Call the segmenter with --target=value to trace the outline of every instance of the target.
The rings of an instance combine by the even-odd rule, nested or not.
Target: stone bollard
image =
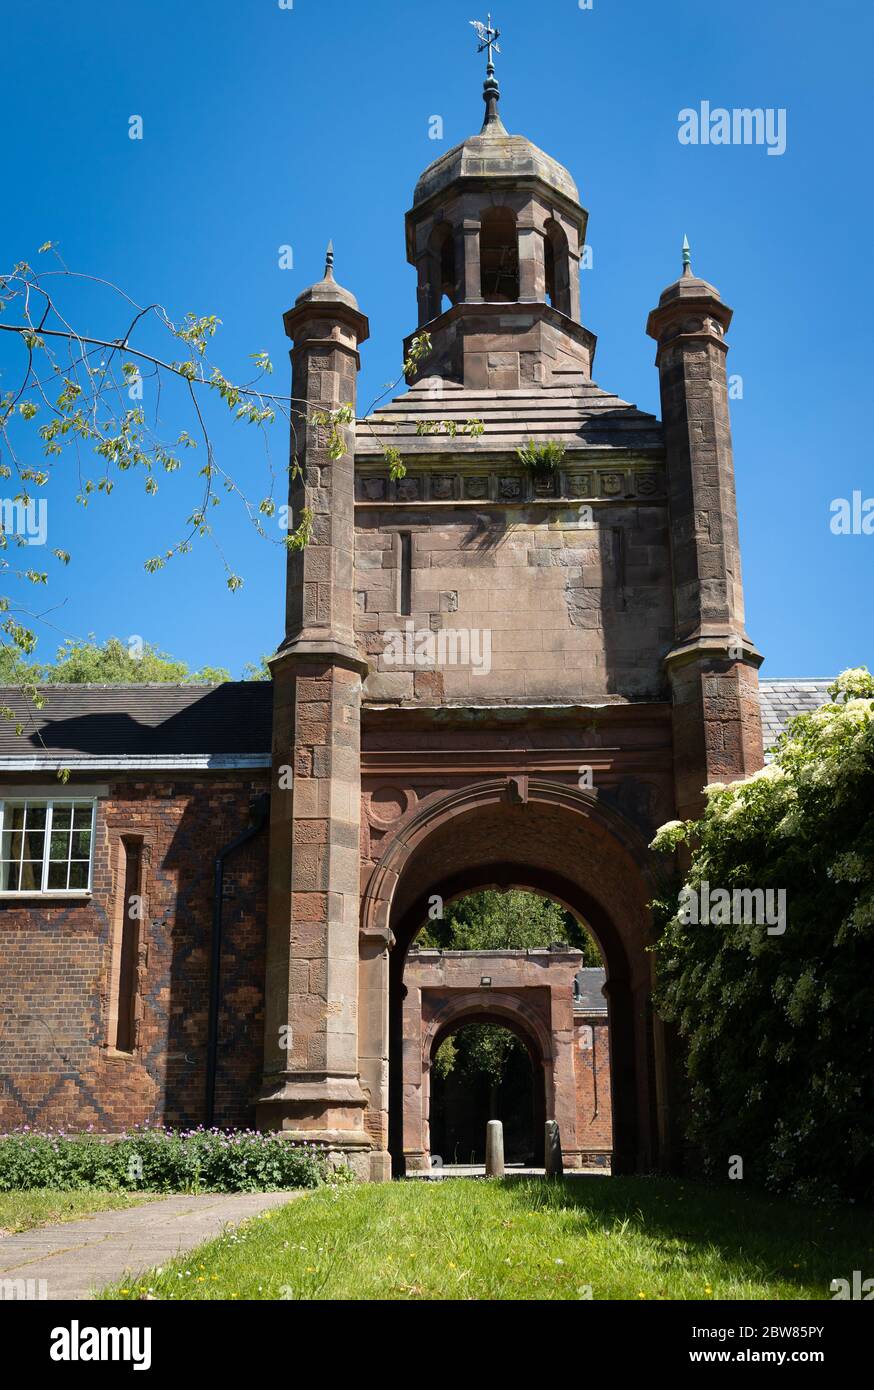
[[[498,1120],[490,1120],[487,1124],[485,1167],[486,1176],[495,1177],[502,1177],[504,1173],[504,1151],[502,1122]]]
[[[563,1175],[563,1162],[559,1126],[556,1120],[546,1120],[545,1125],[545,1176],[550,1177],[557,1177]]]

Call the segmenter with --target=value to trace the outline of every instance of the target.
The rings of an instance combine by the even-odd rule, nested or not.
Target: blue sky
[[[594,379],[646,410],[658,412],[658,380],[644,323],[662,288],[677,275],[682,234],[689,234],[696,272],[713,281],[735,311],[728,368],[744,380],[732,412],[749,633],[766,655],[765,675],[824,675],[873,659],[871,603],[874,536],[834,536],[829,525],[832,498],[874,495],[870,426],[872,8],[862,0],[756,0],[705,6],[698,0],[594,0],[590,11],[573,0],[493,0],[503,51],[498,61],[503,119],[572,169],[587,208],[594,267],[583,274],[582,321],[599,336]],[[0,245],[4,268],[55,240],[69,267],[113,279],[139,302],[161,301],[172,317],[215,312],[224,322],[211,354],[229,377],[245,375],[250,353],[266,349],[276,364],[275,386],[287,390],[288,369],[281,315],[304,286],[321,276],[327,239],[335,240],[338,278],[355,292],[372,325],[358,392],[362,407],[399,371],[402,336],[415,327],[415,275],[405,261],[403,217],[421,168],[481,125],[483,66],[468,19],[482,15],[469,0],[426,5],[384,0],[246,0],[155,0],[129,7],[98,0],[44,0],[7,18],[0,121],[8,156]],[[140,635],[192,664],[224,664],[235,673],[278,643],[283,609],[283,554],[256,537],[231,500],[216,515],[216,537],[245,588],[228,594],[219,557],[208,542],[152,577],[142,561],[174,541],[200,493],[193,469],[163,481],[154,499],[134,476],[84,512],[71,501],[76,487],[68,464],[51,484],[49,543],[72,551],[70,569],[53,571],[40,647],[46,655],[64,635]],[[786,108],[787,150],[777,158],[760,146],[682,146],[677,113],[704,100],[714,106]],[[252,432],[213,418],[222,462],[261,496],[265,466]],[[114,336],[123,326],[97,295],[77,299],[78,327]],[[12,335],[1,334],[0,390],[15,385],[19,360]],[[168,399],[166,434],[192,424]],[[128,139],[129,117],[143,116],[143,141]],[[428,139],[433,114],[444,118],[444,141]],[[293,247],[294,269],[278,268],[282,245]],[[287,443],[277,433],[272,451],[281,462]]]

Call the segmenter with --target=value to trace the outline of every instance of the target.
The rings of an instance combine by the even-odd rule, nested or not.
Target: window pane
[[[88,887],[88,873],[89,865],[87,861],[73,861],[70,866],[70,872],[69,887],[72,889],[84,889]]]
[[[45,831],[33,831],[29,829],[24,832],[23,838],[24,842],[23,858],[33,860],[43,858],[45,843]]]
[[[40,890],[42,882],[42,860],[37,861],[24,860],[21,866],[21,877],[20,886],[21,890]]]
[[[87,891],[89,887],[92,844],[93,802],[84,801],[60,801],[6,802],[3,808],[3,830],[0,836],[0,892],[39,892],[43,889],[44,861],[48,857],[46,888],[50,892]],[[46,834],[51,805],[52,832],[50,837]]]
[[[21,856],[22,840],[22,834],[18,832],[4,831],[2,838],[2,850],[0,850],[3,859],[19,859]]]
[[[67,883],[67,862],[61,863],[50,863],[48,873],[48,889],[66,889]]]
[[[74,830],[72,837],[71,857],[77,859],[88,859],[90,852],[90,830],[84,831],[78,830]]]
[[[19,864],[16,862],[1,861],[0,864],[0,888],[4,891],[17,891],[19,884]]]

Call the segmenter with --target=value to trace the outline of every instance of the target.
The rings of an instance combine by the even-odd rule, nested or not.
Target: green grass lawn
[[[59,1191],[51,1189],[27,1189],[0,1193],[0,1233],[15,1233],[43,1225],[74,1220],[99,1211],[139,1205],[160,1195],[111,1191]]]
[[[577,1178],[551,1183],[540,1180],[414,1182],[321,1189],[287,1206],[259,1217],[138,1280],[104,1291],[103,1298],[139,1297],[148,1292],[165,1299],[476,1299],[829,1299],[831,1280],[874,1265],[874,1215],[869,1211],[807,1207],[745,1195],[732,1188],[708,1189],[689,1182],[649,1178]]]

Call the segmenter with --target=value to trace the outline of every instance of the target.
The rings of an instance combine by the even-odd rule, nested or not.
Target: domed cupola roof
[[[679,278],[666,287],[659,298],[659,308],[674,301],[695,300],[703,298],[721,299],[720,293],[713,285],[697,276],[692,272],[691,255],[688,239],[684,236],[682,252],[682,272]]]
[[[491,56],[491,48],[496,46],[493,41],[481,43],[481,50],[489,46],[489,60],[483,94],[486,105],[485,119],[480,133],[470,137],[437,159],[423,172],[415,188],[413,206],[417,207],[460,179],[493,182],[497,179],[512,181],[535,179],[579,205],[579,193],[576,183],[567,169],[523,136],[508,134],[498,111],[500,92]],[[483,38],[498,31],[475,25]]]
[[[414,206],[421,204],[460,178],[493,181],[498,178],[515,180],[535,178],[577,204],[580,200],[577,185],[567,169],[523,136],[508,134],[496,112],[493,121],[487,117],[480,133],[467,139],[434,161],[421,175],[416,185],[413,201]]]
[[[356,310],[359,308],[357,299],[352,293],[340,285],[334,278],[334,257],[333,242],[329,242],[326,256],[325,276],[322,280],[303,290],[295,302],[295,307],[321,301],[332,304],[343,303]]]

